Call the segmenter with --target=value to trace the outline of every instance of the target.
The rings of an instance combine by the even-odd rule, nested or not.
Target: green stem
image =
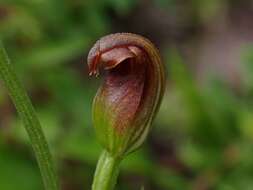
[[[92,188],[92,190],[113,190],[116,184],[117,178],[119,173],[119,169],[120,161],[122,160],[112,157],[107,151],[103,151],[99,159],[94,177]]]
[[[57,180],[49,148],[44,135],[39,121],[35,113],[35,111],[29,98],[25,90],[18,79],[16,75],[13,67],[10,62],[3,46],[0,41],[0,77],[3,81],[16,108],[18,113],[22,120],[31,142],[38,164],[40,169],[44,184],[46,190],[58,190],[58,185]]]

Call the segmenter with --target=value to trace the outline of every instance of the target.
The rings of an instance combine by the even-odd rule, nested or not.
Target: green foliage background
[[[175,18],[176,27],[180,26],[188,40],[194,44],[202,40],[197,34],[204,32],[203,28],[210,25],[213,20],[218,23],[216,15],[222,15],[225,7],[230,7],[232,14],[237,1],[228,1],[222,0],[208,1],[192,0],[187,2],[172,0],[147,1],[119,0],[0,0],[0,37],[4,42],[7,50],[20,78],[24,83],[34,104],[58,166],[61,183],[61,189],[67,190],[90,189],[94,170],[101,148],[95,139],[91,121],[91,106],[93,97],[99,85],[99,80],[88,77],[86,62],[87,53],[92,44],[100,37],[111,32],[122,31],[122,24],[125,32],[136,32],[149,35],[152,31],[147,30],[152,23],[146,23],[146,28],[133,30],[132,19],[136,19],[135,12],[143,9],[145,15],[145,3],[150,4],[157,11],[170,12]],[[196,68],[184,53],[178,44],[184,40],[172,40],[170,44],[156,44],[160,48],[167,71],[167,90],[159,113],[154,124],[150,137],[141,149],[124,160],[117,190],[135,189],[178,190],[186,189],[201,190],[235,190],[239,189],[248,190],[253,189],[253,53],[253,46],[250,40],[240,50],[240,59],[238,72],[240,77],[236,84],[231,85],[228,81],[212,72],[208,73],[204,80],[197,77]],[[7,190],[27,190],[42,189],[42,183],[36,163],[26,134],[5,89],[0,82],[0,189]],[[177,12],[179,6],[184,7],[188,17]],[[253,7],[252,1],[245,1],[245,6]],[[193,27],[193,32],[186,28]],[[170,35],[170,30],[163,33]],[[182,16],[186,21],[179,20]],[[161,27],[156,30],[165,30]],[[157,34],[153,33],[151,37]]]

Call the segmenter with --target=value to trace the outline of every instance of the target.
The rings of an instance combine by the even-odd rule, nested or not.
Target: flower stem
[[[58,190],[58,183],[51,156],[47,142],[42,130],[40,123],[35,113],[35,111],[29,98],[24,88],[21,84],[17,77],[13,67],[10,62],[6,52],[3,46],[0,41],[0,77],[3,81],[16,108],[18,113],[22,120],[29,137],[40,169],[44,184],[46,190]]]
[[[94,177],[92,188],[92,190],[113,190],[116,184],[117,179],[119,172],[119,168],[120,162],[121,160],[110,155],[107,151],[103,151],[99,159]]]

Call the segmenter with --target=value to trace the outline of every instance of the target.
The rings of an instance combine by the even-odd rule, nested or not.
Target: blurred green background
[[[88,77],[86,58],[89,49],[100,36],[115,32],[133,32],[143,35],[153,41],[160,50],[167,73],[167,90],[159,113],[153,125],[153,129],[143,147],[123,161],[117,189],[124,190],[138,190],[144,187],[147,190],[253,190],[253,15],[253,0],[240,1],[236,0],[96,0],[0,0],[0,37],[3,41],[20,79],[24,84],[34,104],[56,161],[61,182],[61,190],[90,190],[94,169],[102,147],[95,140],[91,119],[91,108],[92,100],[101,80]],[[0,80],[0,190],[42,190],[43,188],[38,168],[27,136],[3,85]]]

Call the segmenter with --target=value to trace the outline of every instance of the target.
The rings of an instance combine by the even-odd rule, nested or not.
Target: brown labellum
[[[88,58],[88,63],[90,75],[99,75],[99,70],[104,69],[106,72],[104,82],[98,91],[93,104],[93,120],[95,129],[99,140],[106,149],[112,154],[120,156],[132,151],[140,146],[146,137],[153,119],[159,107],[164,91],[165,82],[164,69],[158,51],[150,41],[143,37],[135,34],[125,33],[119,33],[106,36],[97,41],[89,53]]]

